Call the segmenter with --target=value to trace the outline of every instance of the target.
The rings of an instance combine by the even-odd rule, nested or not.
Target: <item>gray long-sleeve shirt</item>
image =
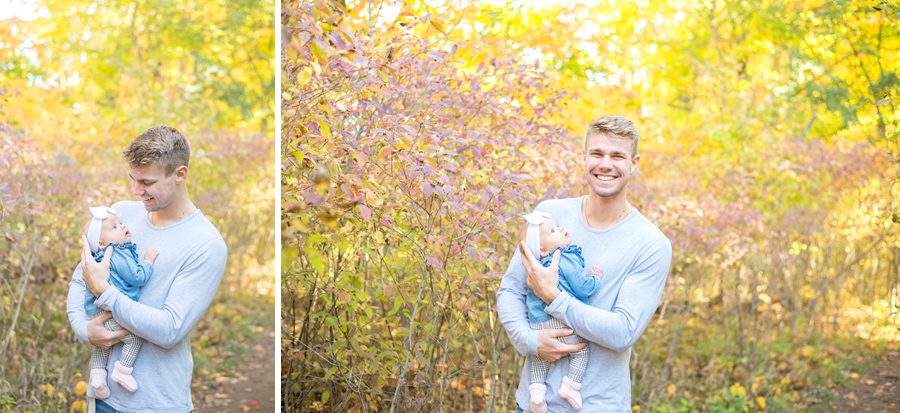
[[[631,347],[643,332],[658,305],[664,286],[672,256],[671,243],[658,228],[635,209],[621,221],[609,228],[601,230],[590,228],[585,221],[582,209],[583,197],[543,201],[535,210],[550,213],[559,225],[569,230],[573,243],[582,246],[586,267],[597,265],[603,268],[604,276],[601,289],[589,298],[588,303],[583,303],[563,291],[544,309],[547,313],[571,326],[575,334],[589,341],[590,357],[581,390],[584,412],[631,412],[631,385],[629,367]],[[529,328],[526,305],[526,274],[517,248],[497,293],[497,305],[500,318],[514,347],[524,355],[537,355],[537,331]],[[564,412],[575,411],[557,393],[569,363],[562,361],[552,364],[546,379],[548,412]],[[528,388],[530,367],[527,360],[515,398],[524,409],[530,405]]]
[[[107,382],[111,390],[111,397],[105,401],[117,410],[141,413],[184,413],[193,410],[190,392],[193,363],[188,335],[211,302],[220,283],[227,259],[227,248],[219,232],[199,210],[170,226],[158,227],[152,225],[141,202],[126,201],[113,204],[119,218],[131,231],[140,257],[148,249],[156,247],[160,253],[154,264],[154,275],[142,289],[139,302],[134,301],[115,288],[108,288],[94,303],[104,310],[111,311],[115,320],[126,329],[146,340],[135,363],[133,375],[139,386],[138,392],[130,393],[111,380]],[[74,271],[67,298],[67,311],[72,328],[80,341],[87,342],[87,317],[84,307],[85,286],[80,265]],[[122,345],[116,345],[111,354],[107,371],[111,371],[122,350]]]

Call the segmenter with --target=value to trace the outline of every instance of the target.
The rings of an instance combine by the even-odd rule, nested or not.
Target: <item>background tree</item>
[[[170,2],[81,1],[76,3],[47,0],[33,3],[33,12],[6,19],[0,26],[0,97],[0,164],[5,172],[0,181],[0,351],[4,361],[0,367],[0,410],[59,411],[82,410],[90,348],[74,339],[65,312],[65,294],[79,254],[79,236],[88,206],[130,199],[121,153],[127,143],[145,128],[164,123],[177,127],[192,143],[191,197],[223,234],[230,251],[225,278],[209,312],[192,334],[195,363],[195,401],[202,405],[204,395],[211,395],[226,377],[233,377],[252,342],[270,340],[273,304],[274,149],[273,2],[222,1],[214,2]],[[274,359],[270,344],[261,349]]]
[[[284,2],[282,13],[282,143],[283,257],[282,360],[283,409],[292,411],[509,410],[523,360],[510,345],[494,314],[494,294],[514,248],[515,217],[546,197],[581,195],[580,156],[584,124],[604,113],[623,114],[637,121],[642,137],[641,179],[632,187],[636,205],[673,240],[675,258],[659,313],[633,351],[634,404],[653,411],[789,411],[826,406],[836,397],[838,386],[859,376],[874,353],[896,347],[898,291],[897,206],[896,64],[898,40],[895,5],[858,2],[748,2],[712,0],[701,2],[661,1],[552,5],[446,3],[436,6],[399,2]]]

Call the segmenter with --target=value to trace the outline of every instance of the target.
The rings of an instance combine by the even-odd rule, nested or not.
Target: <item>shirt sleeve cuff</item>
[[[528,350],[526,355],[534,356],[538,354],[538,330],[531,330],[528,334],[527,342]]]
[[[545,307],[545,312],[555,318],[561,320],[565,321],[565,311],[568,307],[571,300],[574,299],[569,293],[561,289],[560,292],[554,300]]]
[[[100,308],[107,311],[111,311],[112,306],[119,294],[121,294],[118,289],[111,285],[95,300],[95,305]]]

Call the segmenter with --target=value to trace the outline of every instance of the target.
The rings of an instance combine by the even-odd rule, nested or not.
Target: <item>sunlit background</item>
[[[660,309],[632,353],[633,411],[823,411],[845,409],[842,396],[881,357],[897,354],[900,269],[898,170],[898,7],[890,2],[672,1],[582,2],[283,2],[283,235],[283,392],[286,406],[299,411],[510,411],[523,360],[510,345],[494,310],[494,294],[513,250],[515,217],[548,197],[582,195],[580,147],[587,122],[603,114],[624,114],[635,121],[641,134],[639,177],[629,197],[673,242],[674,260]]]
[[[89,205],[109,204],[132,197],[127,191],[127,166],[120,154],[135,135],[152,126],[168,123],[189,138],[193,150],[188,185],[193,201],[218,228],[229,246],[229,260],[223,283],[210,309],[191,334],[195,362],[194,399],[199,411],[237,411],[269,393],[274,397],[272,374],[260,374],[255,379],[266,392],[250,396],[234,393],[230,383],[247,373],[245,362],[270,372],[274,364],[274,177],[274,2],[227,1],[199,2],[54,1],[9,1],[0,6],[0,170],[0,298],[0,411],[78,411],[84,409],[84,383],[89,363],[90,347],[76,341],[65,314],[65,293],[79,254],[79,232]]]

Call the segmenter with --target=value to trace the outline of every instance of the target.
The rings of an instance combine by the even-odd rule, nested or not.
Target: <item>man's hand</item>
[[[558,340],[558,338],[568,336],[574,333],[572,329],[547,329],[538,331],[538,356],[543,360],[549,362],[554,362],[572,353],[580,350],[587,346],[586,342],[578,344],[567,344]]]
[[[88,241],[86,236],[83,236],[82,269],[83,280],[90,291],[97,297],[98,297],[110,287],[109,280],[109,276],[110,258],[112,254],[112,245],[108,246],[100,263],[96,262],[92,255]]]
[[[547,267],[542,266],[533,255],[523,240],[519,245],[522,256],[522,262],[527,274],[527,286],[533,290],[536,296],[546,303],[551,303],[560,292],[558,285],[558,271],[560,255],[560,251],[556,250],[552,258],[551,265]]]
[[[111,312],[102,312],[101,314],[89,320],[87,326],[87,333],[89,341],[93,345],[102,349],[107,350],[116,344],[120,342],[123,337],[130,333],[124,329],[113,331],[108,330],[105,325],[106,321],[112,318]]]

